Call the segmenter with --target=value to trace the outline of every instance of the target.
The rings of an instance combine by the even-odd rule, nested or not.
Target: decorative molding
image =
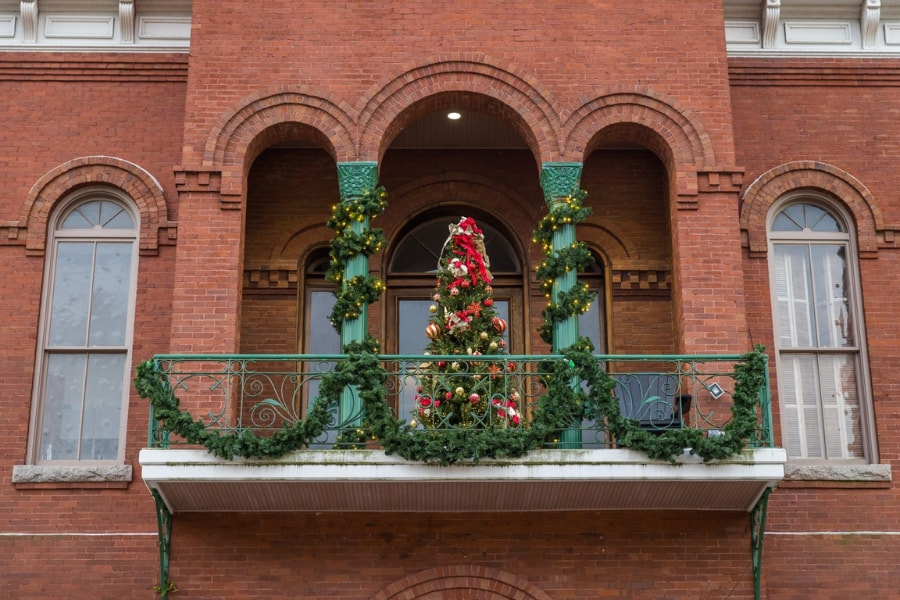
[[[105,82],[176,83],[183,84],[187,82],[188,58],[185,54],[148,57],[138,57],[131,54],[119,54],[114,58],[106,57],[102,60],[58,60],[41,53],[6,54],[0,60],[0,81],[20,81]]]
[[[375,189],[377,184],[378,170],[378,166],[376,162],[370,161],[361,161],[357,162],[338,162],[337,165],[340,196],[343,199],[360,197]]]
[[[761,41],[760,22],[749,20],[738,20],[732,21],[730,20],[725,22],[725,35],[727,44],[747,44],[755,46],[759,45]]]
[[[135,11],[134,0],[119,0],[119,11],[120,41],[123,43],[133,43],[134,39],[134,33],[135,29],[134,24]]]
[[[16,15],[0,15],[0,38],[12,38],[15,36],[16,22]]]
[[[777,36],[777,31],[780,18],[781,0],[766,0],[762,10],[762,19],[763,27],[762,48],[774,48]]]
[[[111,16],[48,15],[45,19],[44,26],[44,36],[49,39],[71,39],[114,40],[114,26],[115,18]]]
[[[729,82],[731,86],[803,86],[856,87],[863,85],[873,85],[881,87],[900,87],[900,71],[895,60],[874,61],[866,60],[823,63],[816,61],[774,61],[761,57],[729,57]],[[900,26],[898,26],[897,34],[900,45]]]
[[[640,294],[670,296],[672,287],[672,275],[670,270],[652,270],[622,269],[611,271],[611,291],[616,296]]]
[[[138,29],[138,36],[140,41],[148,40],[161,41],[189,41],[191,29],[191,18],[187,16],[146,15],[139,18]]]
[[[728,193],[738,193],[742,190],[744,169],[733,168],[716,171],[704,171],[698,172],[698,192],[703,193],[725,192]]]
[[[881,0],[863,0],[860,17],[861,26],[862,48],[867,49],[875,48],[876,40],[880,18],[881,6]]]
[[[582,172],[582,163],[570,162],[548,163],[542,163],[540,182],[547,203],[551,205],[553,200],[563,198],[578,191]]]
[[[298,286],[299,272],[295,269],[272,269],[265,267],[257,269],[248,269],[243,272],[243,290],[263,290],[296,291]]]
[[[884,24],[884,29],[885,45],[900,45],[900,23]]]
[[[853,41],[851,22],[790,21],[784,23],[785,37],[785,43],[789,45],[793,44],[800,45],[850,45]]]
[[[132,465],[71,466],[13,465],[12,484],[57,483],[91,483],[132,482]]]
[[[38,21],[38,15],[39,9],[37,0],[21,0],[20,5],[20,14],[22,19],[23,31],[23,42],[28,43],[36,43],[37,39]]]

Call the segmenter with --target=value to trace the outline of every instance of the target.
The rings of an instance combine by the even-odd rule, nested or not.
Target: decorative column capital
[[[582,167],[582,163],[572,162],[560,162],[556,163],[542,163],[540,183],[547,203],[551,204],[553,200],[571,195],[579,190]]]
[[[364,161],[358,162],[341,162],[337,163],[338,178],[340,197],[343,199],[362,196],[376,188],[378,171],[376,162]]]

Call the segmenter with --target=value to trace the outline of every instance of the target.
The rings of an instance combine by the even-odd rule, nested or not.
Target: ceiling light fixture
[[[458,120],[461,118],[461,114],[458,112],[454,112],[447,113],[447,118],[451,120]]]

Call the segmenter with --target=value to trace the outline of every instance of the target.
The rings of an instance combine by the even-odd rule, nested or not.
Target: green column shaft
[[[348,319],[342,322],[341,331],[341,342],[342,346],[348,343],[361,341],[365,338],[368,328],[368,305],[360,308],[360,316],[354,319]],[[369,274],[369,264],[368,257],[363,255],[356,255],[347,260],[344,266],[344,287],[352,277]],[[355,233],[363,233],[369,229],[368,217],[361,221],[354,221],[349,229]]]
[[[582,167],[582,163],[544,163],[542,167],[541,184],[551,214],[559,205],[558,201],[576,192],[579,188]],[[553,332],[552,349],[556,353],[576,343],[578,337],[578,327],[577,314],[553,324]],[[572,289],[577,284],[577,274],[574,270],[554,278],[551,290],[551,300],[556,304],[562,294]],[[560,224],[553,234],[551,251],[555,251],[569,246],[575,242],[575,224]],[[581,432],[579,428],[567,429],[561,433],[559,447],[564,448],[581,448]],[[573,385],[578,386],[578,382],[574,380]]]
[[[349,203],[375,189],[377,182],[377,162],[342,162],[337,164],[341,202]],[[358,395],[355,388],[349,386],[342,393],[339,405],[339,421],[344,428],[360,427],[364,414],[358,400]],[[359,317],[343,321],[341,327],[341,343],[342,347],[349,343],[363,341],[367,335],[368,325],[368,306],[361,306]],[[369,274],[368,256],[357,255],[348,259],[344,265],[344,286],[356,276]],[[349,229],[355,233],[363,233],[369,229],[368,217],[351,222]]]
[[[554,324],[553,333],[553,352],[559,352],[575,343],[578,338],[578,327],[577,316],[571,316],[563,321]],[[552,284],[551,299],[554,303],[558,302],[561,294],[570,290],[576,285],[577,277],[576,271],[572,270],[556,278]],[[553,233],[552,246],[554,250],[570,246],[575,240],[575,224],[564,224]]]

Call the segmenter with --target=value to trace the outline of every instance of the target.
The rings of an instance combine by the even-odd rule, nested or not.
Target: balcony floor
[[[305,450],[272,460],[236,459],[232,461],[217,458],[200,449],[143,449],[140,454],[143,480],[150,489],[158,492],[171,512],[276,512],[280,511],[451,512],[619,510],[691,510],[750,511],[766,488],[775,486],[784,476],[785,450],[776,448],[751,449],[729,460],[704,464],[700,458],[685,453],[675,464],[650,460],[640,452],[622,449],[534,451],[525,457],[443,467],[410,462],[379,450],[340,451],[334,450]]]

